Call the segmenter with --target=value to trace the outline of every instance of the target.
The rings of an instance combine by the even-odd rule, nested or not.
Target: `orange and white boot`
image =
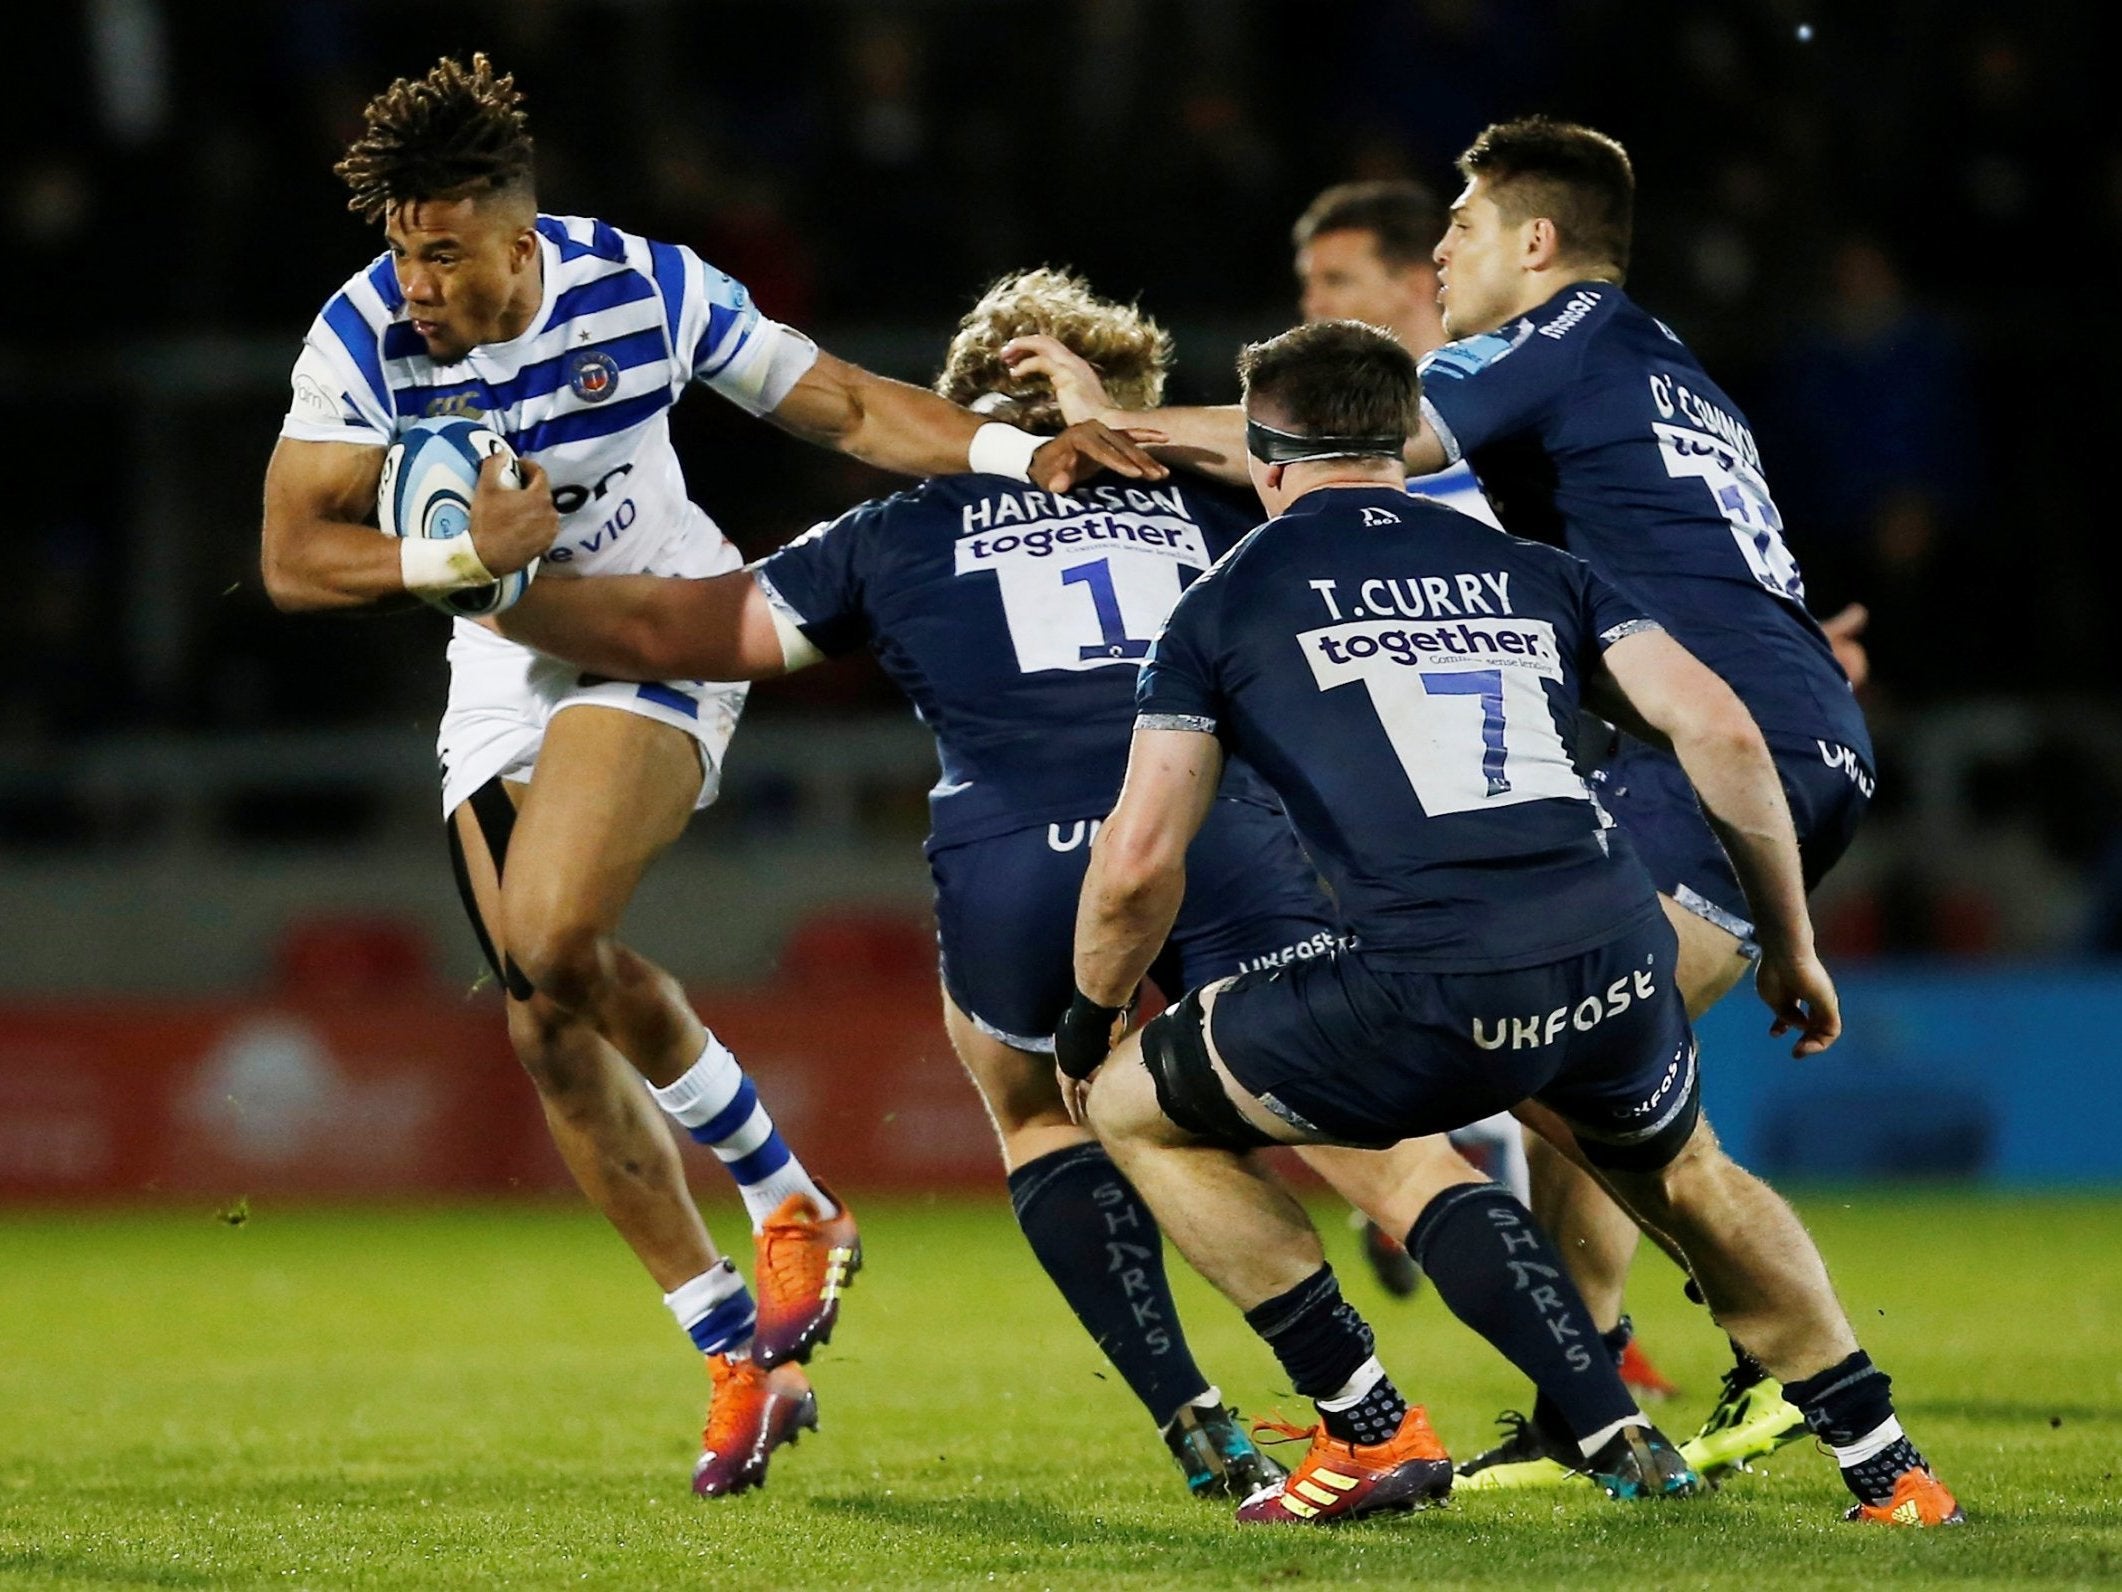
[[[1309,1448],[1295,1472],[1246,1499],[1235,1514],[1239,1523],[1291,1523],[1322,1525],[1381,1511],[1413,1509],[1442,1501],[1451,1489],[1454,1471],[1447,1452],[1429,1425],[1423,1407],[1410,1407],[1393,1437],[1384,1443],[1361,1445],[1335,1440],[1322,1425],[1304,1428],[1277,1421],[1256,1421],[1254,1431],[1274,1431],[1287,1440],[1310,1438]]]
[[[1899,1474],[1890,1498],[1877,1504],[1855,1504],[1844,1514],[1847,1521],[1906,1527],[1927,1527],[1964,1524],[1966,1515],[1952,1493],[1941,1483],[1927,1466],[1913,1466]]]

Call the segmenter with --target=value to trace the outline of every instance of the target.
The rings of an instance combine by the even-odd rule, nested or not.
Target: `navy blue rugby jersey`
[[[942,776],[931,794],[932,847],[978,839],[1038,823],[1110,811],[1124,775],[1140,662],[1183,590],[1262,518],[1257,499],[1195,480],[1142,483],[1106,476],[1061,495],[1004,477],[971,473],[934,478],[820,525],[764,560],[754,571],[763,589],[824,653],[837,654],[869,646],[936,736]],[[1272,798],[1247,771],[1233,770],[1222,792],[1272,805]]]
[[[1566,552],[1506,536],[1467,516],[1388,488],[1319,488],[1251,535],[1181,598],[1140,677],[1138,726],[1209,731],[1267,780],[1336,895],[1343,921],[1377,965],[1445,971],[1500,970],[1554,960],[1601,944],[1659,910],[1650,879],[1593,801],[1569,754],[1583,673],[1612,642],[1652,624],[1639,607]]]
[[[1450,457],[1470,461],[1506,531],[1567,547],[1628,594],[1734,688],[1771,739],[1838,743],[1873,758],[1862,715],[1829,644],[1804,604],[1804,585],[1745,417],[1674,333],[1611,284],[1587,280],[1496,331],[1445,345],[1423,359],[1424,410]]]

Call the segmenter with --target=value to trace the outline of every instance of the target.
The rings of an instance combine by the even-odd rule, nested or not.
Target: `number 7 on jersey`
[[[1557,731],[1543,681],[1563,679],[1551,625],[1543,621],[1474,619],[1425,625],[1372,620],[1337,624],[1297,636],[1322,692],[1360,683],[1426,815],[1433,817],[1546,798],[1584,800],[1586,792]]]

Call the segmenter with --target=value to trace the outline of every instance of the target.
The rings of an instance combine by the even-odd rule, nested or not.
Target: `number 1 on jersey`
[[[1108,561],[1100,559],[1064,569],[1062,584],[1086,586],[1093,603],[1102,638],[1101,643],[1080,645],[1079,661],[1102,659],[1139,659],[1147,655],[1150,644],[1148,640],[1128,637]]]

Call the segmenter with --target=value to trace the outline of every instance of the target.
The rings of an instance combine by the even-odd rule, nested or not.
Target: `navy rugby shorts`
[[[1357,949],[1240,977],[1221,991],[1209,1016],[1214,1045],[1234,1079],[1292,1126],[1336,1142],[1378,1149],[1408,1137],[1451,1131],[1533,1097],[1569,1122],[1592,1161],[1621,1169],[1654,1169],[1672,1160],[1692,1132],[1701,1110],[1694,1040],[1673,975],[1678,941],[1663,915],[1652,912],[1593,950],[1518,970],[1466,973],[1390,970]]]
[[[1599,801],[1631,842],[1659,890],[1696,915],[1736,936],[1750,955],[1755,949],[1751,910],[1725,852],[1702,813],[1696,794],[1676,756],[1625,735],[1616,735],[1613,754],[1590,776]],[[1871,769],[1849,748],[1817,741],[1798,743],[1778,740],[1769,743],[1794,820],[1806,887],[1811,890],[1845,853],[1868,809],[1876,779]]]
[[[943,984],[951,999],[987,1034],[1019,1049],[1051,1053],[1053,1030],[1073,995],[1073,941],[1077,904],[1098,817],[1039,825],[931,852]],[[1186,894],[1171,935],[1149,976],[1168,998],[1255,965],[1270,966],[1328,954],[1337,940],[1326,892],[1281,813],[1252,803],[1219,798],[1188,852]]]

